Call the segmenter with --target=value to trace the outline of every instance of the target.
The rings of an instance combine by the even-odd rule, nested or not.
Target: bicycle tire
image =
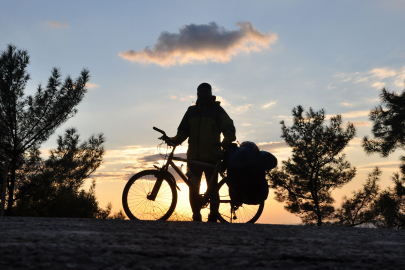
[[[264,205],[264,200],[261,204],[255,205],[251,205],[243,204],[235,211],[235,215],[232,215],[231,210],[231,205],[228,186],[226,184],[227,179],[225,178],[219,182],[218,187],[220,199],[219,212],[218,220],[221,222],[236,223],[254,223],[258,220],[261,215],[263,211]]]
[[[124,189],[122,197],[122,202],[124,210],[129,219],[142,220],[167,220],[173,212],[177,203],[177,192],[175,184],[172,179],[164,178],[158,193],[154,201],[148,199],[147,196],[152,190],[157,178],[159,172],[156,170],[146,170],[136,174],[129,179]]]

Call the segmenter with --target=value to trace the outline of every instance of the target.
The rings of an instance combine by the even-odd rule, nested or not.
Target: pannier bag
[[[277,165],[277,159],[271,153],[264,151],[260,151],[256,144],[252,142],[243,142],[239,148],[235,143],[228,151],[227,160],[227,173],[229,192],[231,199],[241,204],[259,204],[268,198],[269,189],[265,175],[265,171],[275,168]]]
[[[268,170],[270,170],[276,167],[277,165],[277,159],[275,156],[268,152],[264,151],[260,151],[257,156],[256,161],[256,166],[261,169]]]

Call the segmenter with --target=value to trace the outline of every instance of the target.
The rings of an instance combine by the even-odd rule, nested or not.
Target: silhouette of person
[[[171,139],[177,143],[181,143],[189,138],[188,144],[187,159],[208,163],[215,165],[220,158],[221,148],[227,149],[232,141],[236,140],[235,132],[236,131],[232,120],[221,106],[219,101],[216,101],[216,97],[212,95],[212,89],[210,84],[206,83],[201,83],[197,89],[197,97],[196,105],[190,106],[184,116],[178,128],[177,135]],[[218,173],[214,179],[213,191],[211,194],[210,213],[208,217],[208,221],[213,222],[217,222],[219,204],[218,185]],[[199,165],[188,163],[188,168],[198,181],[197,186],[200,186],[203,171],[208,182],[211,178],[215,169]],[[194,189],[190,188],[190,203],[193,213],[193,221],[201,221],[201,202],[199,199],[199,194]],[[221,132],[224,138],[221,144],[220,137]]]

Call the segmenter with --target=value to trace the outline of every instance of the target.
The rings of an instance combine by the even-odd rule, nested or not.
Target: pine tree
[[[350,198],[344,197],[340,209],[336,210],[334,217],[337,221],[334,223],[341,226],[351,226],[351,227],[367,223],[372,223],[376,215],[375,207],[374,203],[379,193],[379,187],[377,183],[380,179],[381,174],[381,170],[376,167],[373,172],[369,174],[366,182],[360,190],[353,192],[353,196]]]
[[[13,45],[8,45],[7,50],[1,53],[0,60],[0,147],[1,160],[7,159],[10,161],[9,174],[7,182],[8,194],[7,212],[10,216],[14,202],[16,174],[18,169],[23,163],[24,155],[29,151],[35,151],[41,143],[47,140],[59,126],[75,115],[77,111],[76,107],[83,98],[86,91],[86,84],[89,79],[89,70],[83,69],[77,80],[72,80],[69,76],[62,82],[60,70],[54,68],[45,88],[39,85],[34,96],[25,96],[24,91],[26,84],[30,77],[26,69],[29,62],[29,56],[26,50],[19,50]]]
[[[348,143],[355,136],[355,129],[353,125],[349,123],[345,129],[342,128],[342,119],[340,115],[330,118],[330,126],[324,126],[325,117],[325,113],[323,109],[317,112],[314,111],[310,108],[309,112],[304,115],[304,110],[301,106],[297,106],[293,111],[293,126],[287,127],[284,121],[281,121],[282,129],[282,137],[289,146],[292,147],[293,156],[283,163],[282,168],[271,171],[268,175],[270,187],[275,188],[276,200],[280,202],[286,202],[285,209],[290,212],[299,216],[305,224],[313,224],[322,225],[325,219],[331,218],[334,212],[334,208],[332,204],[334,200],[331,195],[331,191],[342,186],[350,181],[355,176],[356,168],[351,168],[349,163],[345,159],[345,155],[341,153]]]
[[[394,182],[394,188],[390,187],[383,191],[378,197],[375,201],[374,206],[374,210],[376,217],[374,223],[377,227],[382,228],[390,228],[405,229],[405,175],[403,174],[395,173],[391,180]]]
[[[366,135],[363,140],[363,146],[367,154],[376,153],[380,153],[382,157],[386,157],[397,149],[404,149],[405,145],[405,89],[400,95],[394,92],[390,92],[383,88],[380,94],[381,104],[375,107],[370,114],[370,119],[373,123],[372,133],[375,139],[370,139]],[[405,162],[405,156],[400,158]]]
[[[51,150],[51,155],[45,162],[39,155],[39,151],[33,151],[27,158],[25,165],[21,167],[17,174],[16,212],[20,215],[39,216],[80,217],[96,217],[99,213],[98,203],[95,196],[95,181],[88,192],[79,189],[83,186],[85,180],[101,165],[104,152],[103,144],[105,140],[102,134],[95,136],[91,136],[88,140],[81,143],[77,132],[74,128],[66,129],[64,136],[59,136],[57,141],[58,145],[56,149]]]
[[[395,92],[390,92],[384,87],[380,93],[381,103],[372,110],[370,114],[370,119],[373,123],[372,132],[374,139],[370,139],[366,135],[363,140],[363,146],[367,154],[378,153],[383,157],[387,157],[397,149],[405,149],[405,89],[399,94]],[[395,173],[392,179],[395,185],[395,188],[389,188],[382,192],[376,201],[376,211],[377,217],[375,222],[377,226],[391,228],[405,228],[405,156],[400,156],[401,163],[400,167],[401,173]]]

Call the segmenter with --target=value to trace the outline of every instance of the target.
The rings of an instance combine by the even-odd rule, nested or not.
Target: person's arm
[[[223,148],[225,148],[232,142],[236,140],[236,130],[232,120],[222,107],[220,107],[221,112],[220,113],[219,117],[220,129],[221,131],[224,136],[223,143],[222,141]]]
[[[183,117],[183,118],[178,128],[177,134],[176,136],[171,138],[173,141],[179,144],[180,144],[188,138],[190,133],[188,121],[189,115],[189,110],[187,110],[187,111]]]

